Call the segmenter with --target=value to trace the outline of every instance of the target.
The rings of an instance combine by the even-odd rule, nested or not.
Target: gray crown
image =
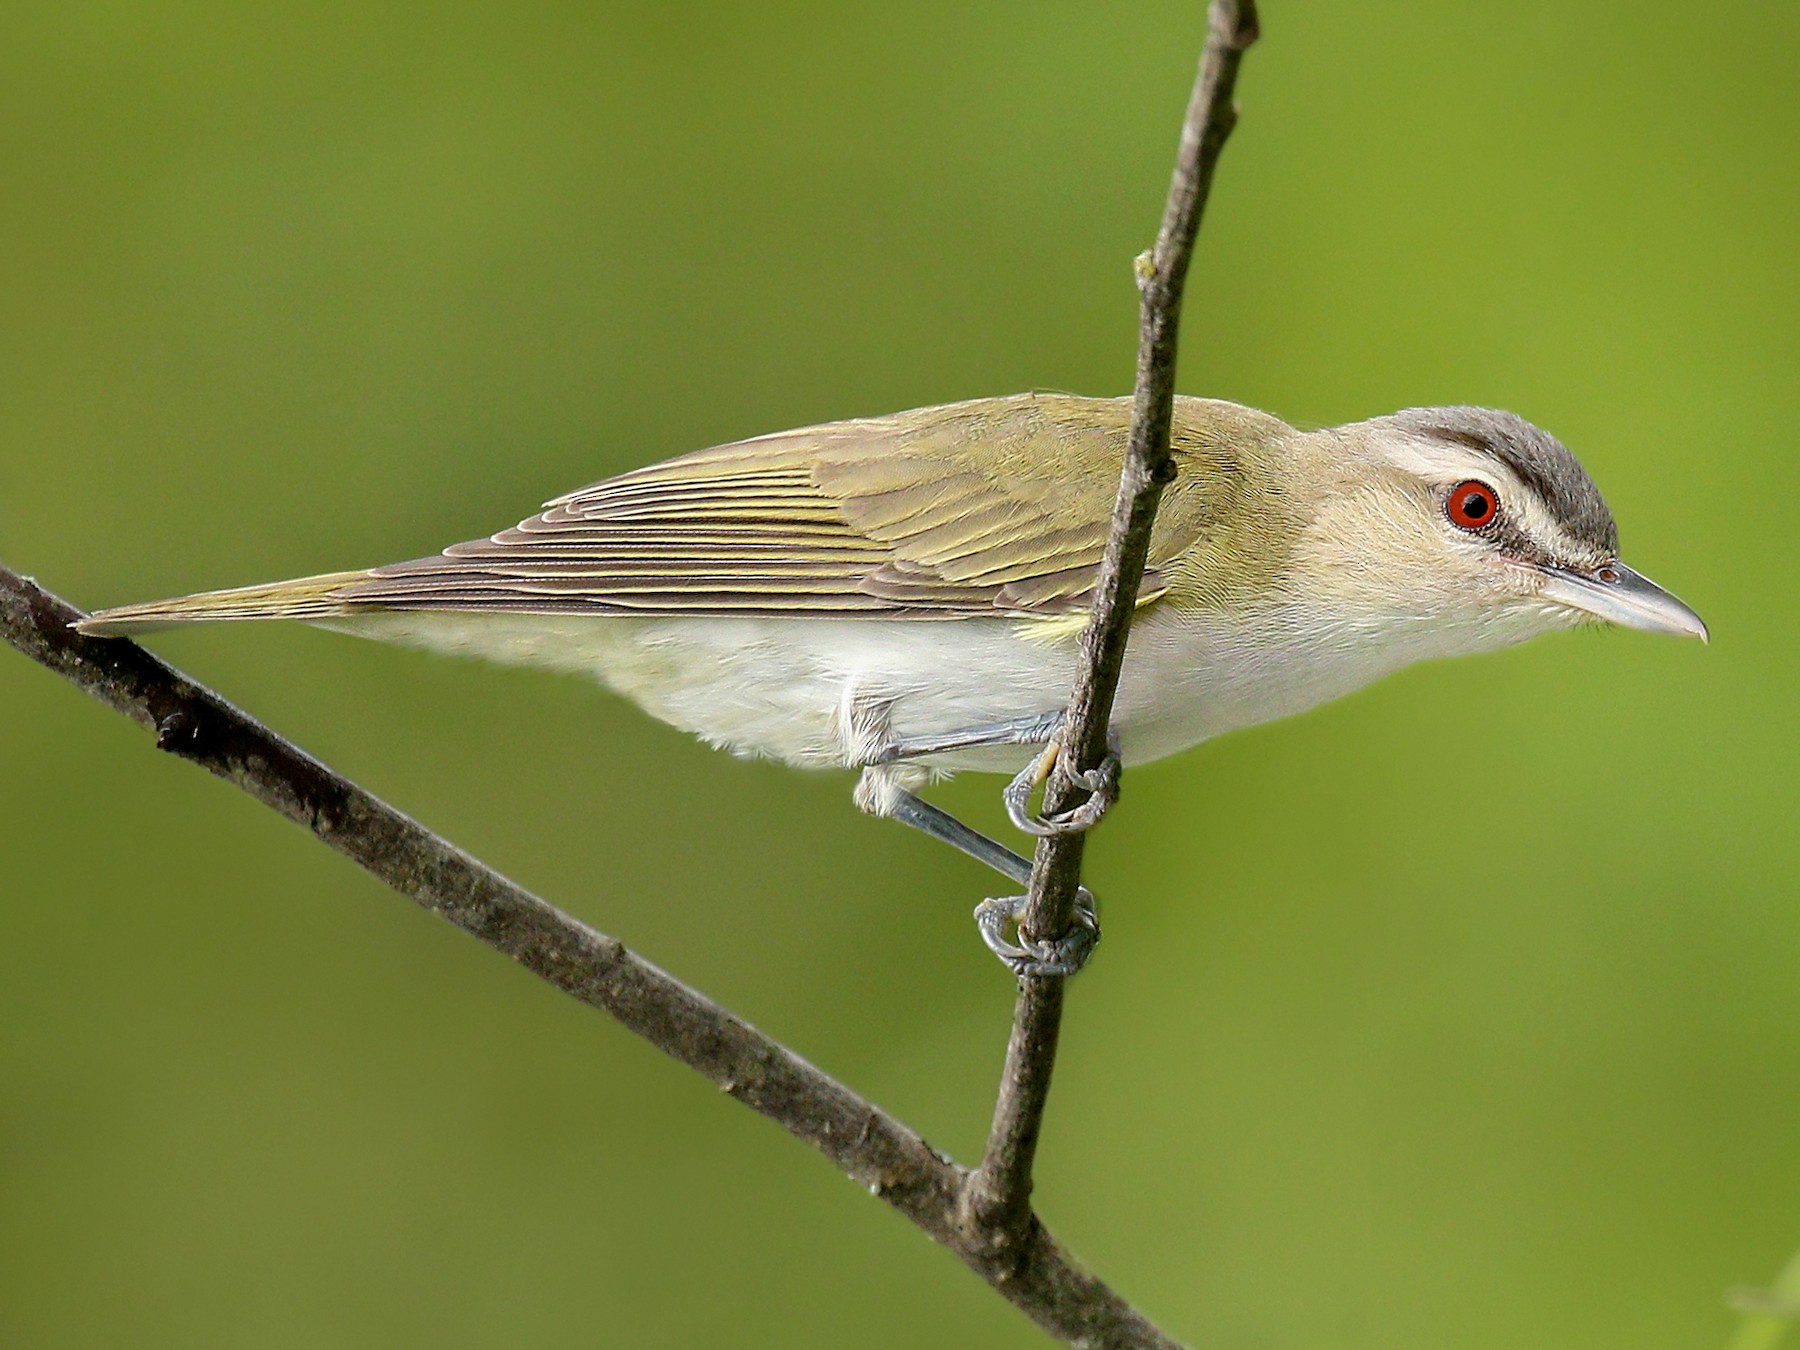
[[[1555,437],[1508,411],[1468,406],[1409,408],[1393,415],[1392,422],[1408,432],[1458,443],[1489,455],[1509,469],[1540,498],[1549,512],[1570,535],[1609,556],[1616,556],[1618,545],[1617,525],[1600,492],[1572,452]]]

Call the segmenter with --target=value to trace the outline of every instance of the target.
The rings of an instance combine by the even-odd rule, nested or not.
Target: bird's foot
[[[1051,740],[1003,790],[1002,797],[1009,818],[1020,831],[1037,837],[1081,833],[1097,823],[1118,798],[1121,762],[1115,733],[1109,733],[1109,751],[1097,767],[1082,771],[1068,759],[1061,736]],[[1090,794],[1082,804],[1069,811],[1048,815],[1035,815],[1030,810],[1030,799],[1058,764],[1070,781]]]
[[[1028,936],[1018,926],[1027,903],[1024,896],[984,899],[973,913],[985,945],[1019,978],[1066,977],[1074,975],[1084,966],[1101,936],[1093,895],[1085,886],[1078,888],[1073,923],[1062,935],[1053,939],[1039,939]]]

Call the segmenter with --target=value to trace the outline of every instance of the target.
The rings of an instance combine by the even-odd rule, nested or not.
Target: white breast
[[[633,699],[653,715],[736,754],[764,756],[804,767],[859,765],[884,734],[904,736],[946,733],[1051,711],[1064,706],[1072,681],[1079,640],[1066,632],[1047,638],[1041,622],[1003,617],[945,620],[754,618],[639,618],[419,612],[325,621],[322,626],[415,646],[589,675]],[[1244,622],[1154,609],[1135,626],[1114,715],[1127,764],[1156,759],[1227,731],[1303,711],[1417,660],[1507,645],[1544,630],[1544,622],[1500,622],[1491,615],[1469,625],[1390,617],[1357,619],[1292,606],[1271,608]],[[1013,772],[1022,761],[1016,746],[942,756],[932,767]]]

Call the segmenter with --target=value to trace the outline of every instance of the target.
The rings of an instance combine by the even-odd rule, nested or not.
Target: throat
[[[1158,611],[1142,617],[1134,629],[1115,709],[1128,763],[1154,760],[1228,732],[1293,715],[1351,693],[1393,672],[1421,661],[1500,648],[1525,640],[1544,629],[1525,615],[1457,616],[1359,612],[1325,605],[1287,602],[1263,606],[1255,615],[1233,618],[1206,611]]]

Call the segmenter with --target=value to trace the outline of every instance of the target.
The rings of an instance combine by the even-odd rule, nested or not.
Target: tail
[[[117,636],[196,622],[235,620],[280,619],[310,620],[340,616],[369,607],[333,597],[343,588],[370,578],[366,571],[326,574],[269,584],[201,593],[99,611],[74,624],[77,631],[89,636]]]

